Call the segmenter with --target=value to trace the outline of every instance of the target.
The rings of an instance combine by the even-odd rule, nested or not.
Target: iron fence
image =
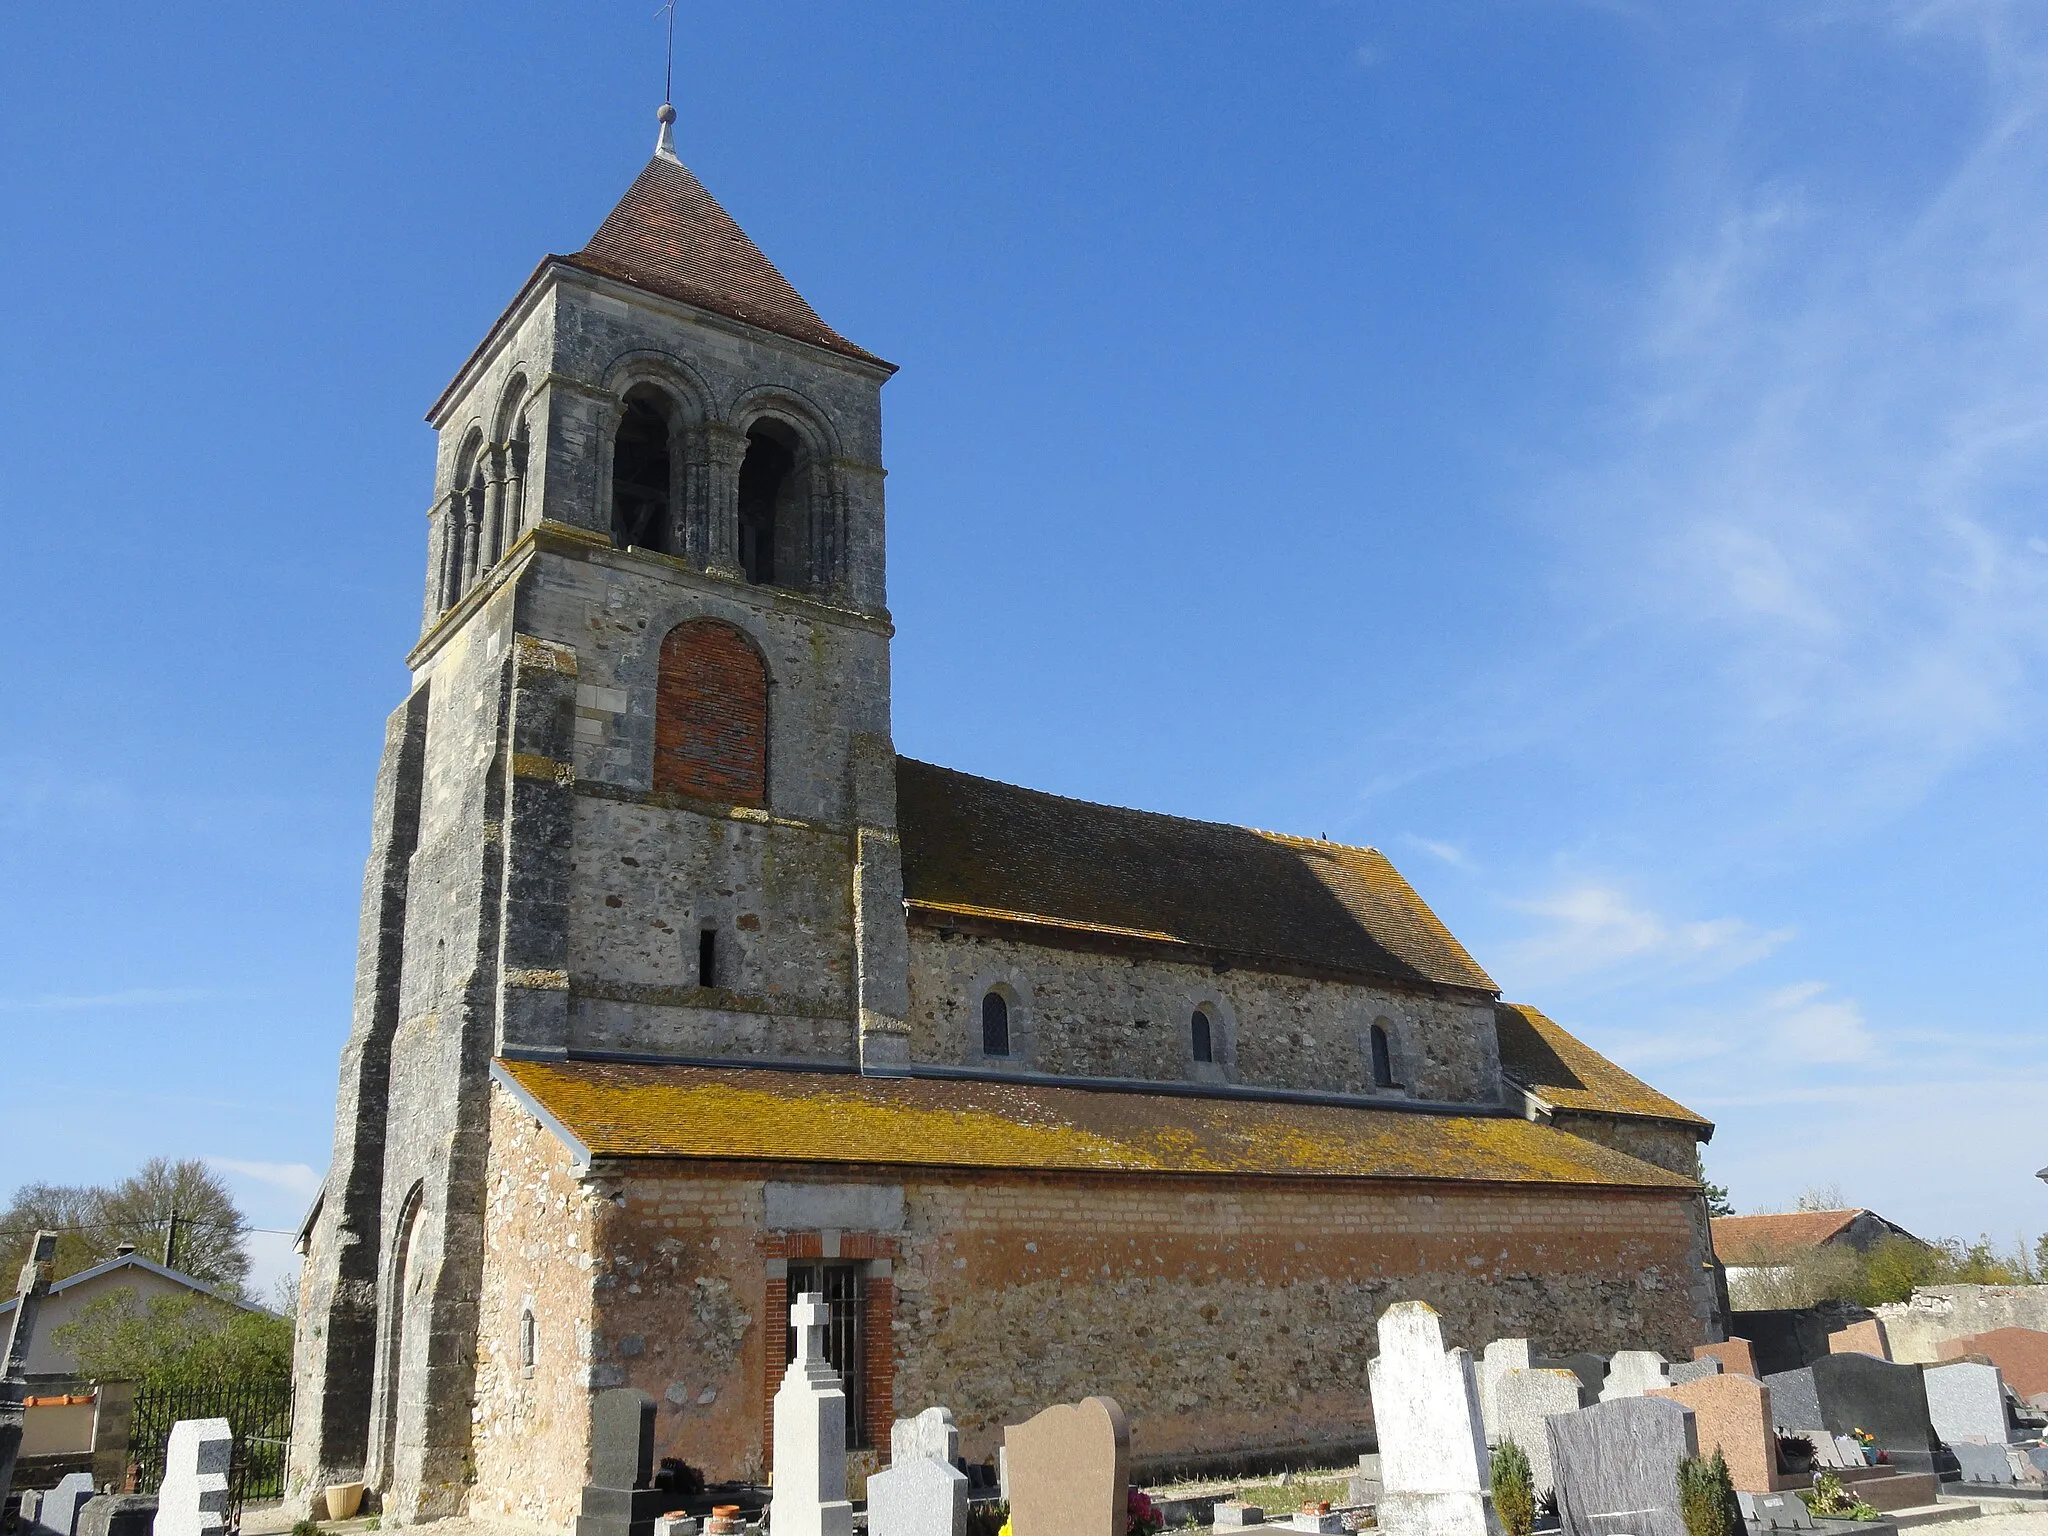
[[[136,1393],[130,1436],[130,1459],[138,1469],[137,1490],[156,1493],[164,1479],[167,1445],[173,1425],[180,1420],[226,1418],[235,1437],[229,1476],[229,1531],[238,1531],[245,1502],[282,1498],[292,1421],[292,1401],[289,1384],[236,1384],[175,1389],[142,1389]]]

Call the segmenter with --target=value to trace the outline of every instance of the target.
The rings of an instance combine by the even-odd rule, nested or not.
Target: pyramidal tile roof
[[[893,366],[843,337],[825,323],[684,164],[669,154],[658,150],[582,250],[560,261],[779,334],[887,368]]]

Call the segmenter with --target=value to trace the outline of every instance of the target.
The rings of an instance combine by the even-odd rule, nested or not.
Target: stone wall
[[[1209,967],[1078,951],[927,926],[911,928],[909,1025],[913,1060],[951,1065],[1002,1066],[979,1055],[982,997],[994,985],[1011,996],[1012,1064],[1021,1069],[1079,1075],[1182,1081],[1218,1080],[1260,1085],[1479,1103],[1497,1103],[1501,1086],[1492,999],[1235,970],[1219,975]],[[1373,1086],[1368,1031],[1376,1019],[1387,1022],[1398,1090],[1378,1090]],[[1192,1014],[1207,1006],[1217,1024],[1213,1072],[1194,1063],[1189,1043]]]
[[[493,1089],[490,1133],[492,1156],[485,1210],[485,1249],[478,1319],[473,1444],[475,1479],[467,1512],[479,1518],[520,1520],[565,1528],[573,1521],[588,1470],[590,1393],[617,1374],[616,1366],[592,1366],[594,1235],[603,1196],[583,1180],[562,1143],[503,1093]],[[534,1317],[533,1364],[528,1368],[522,1355],[521,1318],[529,1310]]]
[[[1053,1401],[1108,1391],[1133,1414],[1139,1456],[1156,1468],[1239,1454],[1342,1453],[1370,1437],[1364,1365],[1374,1348],[1374,1319],[1397,1299],[1422,1298],[1443,1311],[1448,1337],[1477,1351],[1495,1336],[1528,1336],[1545,1352],[1652,1348],[1678,1358],[1712,1335],[1696,1283],[1702,1254],[1696,1198],[1632,1192],[1299,1180],[1236,1181],[975,1174],[903,1179],[905,1170],[868,1171],[866,1178],[904,1180],[897,1230],[769,1231],[763,1179],[834,1184],[834,1170],[655,1163],[598,1170],[589,1381],[638,1385],[659,1400],[658,1454],[681,1456],[714,1476],[757,1475],[767,1461],[765,1410],[780,1345],[763,1337],[785,1254],[855,1255],[892,1288],[895,1414],[943,1402],[959,1416],[966,1455],[992,1456],[1002,1427]],[[509,1175],[515,1188],[535,1182],[531,1170]]]
[[[2048,1331],[2048,1285],[2000,1286],[1959,1284],[1916,1288],[1909,1302],[1880,1305],[1873,1310],[1886,1327],[1894,1360],[1911,1364],[1937,1360],[1936,1344],[1945,1340],[2008,1326]]]
[[[1674,1122],[1563,1111],[1557,1111],[1550,1121],[1556,1128],[1612,1148],[1650,1164],[1689,1177],[1699,1176],[1698,1139],[1692,1128]]]

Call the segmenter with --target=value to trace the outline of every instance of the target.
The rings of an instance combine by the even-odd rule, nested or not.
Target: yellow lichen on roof
[[[1559,1109],[1668,1120],[1709,1128],[1711,1123],[1623,1070],[1530,1005],[1502,1004],[1495,1010],[1502,1068],[1508,1075]]]
[[[1057,1171],[1439,1180],[1692,1190],[1692,1182],[1581,1138],[1515,1117],[1408,1112],[1330,1105],[1112,1092],[980,1080],[879,1078],[756,1069],[580,1062],[499,1061],[499,1079],[573,1136],[592,1157],[705,1159]]]

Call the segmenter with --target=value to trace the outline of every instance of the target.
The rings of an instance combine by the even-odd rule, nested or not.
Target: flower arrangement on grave
[[[1510,1436],[1494,1449],[1491,1459],[1491,1486],[1495,1510],[1506,1536],[1531,1536],[1534,1525],[1536,1506],[1532,1469],[1525,1451]]]
[[[1133,1487],[1128,1490],[1126,1536],[1149,1536],[1164,1529],[1165,1522],[1164,1515],[1143,1490]]]
[[[1798,1474],[1810,1472],[1816,1460],[1817,1448],[1812,1438],[1803,1435],[1779,1433],[1775,1437],[1778,1469],[1781,1473]]]
[[[1718,1446],[1711,1457],[1689,1457],[1680,1462],[1676,1478],[1681,1517],[1688,1536],[1741,1536],[1745,1526],[1725,1460]]]
[[[1889,1458],[1877,1447],[1874,1435],[1858,1427],[1852,1427],[1851,1434],[1857,1441],[1862,1451],[1867,1464],[1875,1465],[1884,1463]]]
[[[1838,1476],[1832,1473],[1818,1474],[1812,1490],[1801,1490],[1799,1495],[1816,1518],[1872,1520],[1880,1518],[1879,1511],[1860,1498],[1851,1500]]]

